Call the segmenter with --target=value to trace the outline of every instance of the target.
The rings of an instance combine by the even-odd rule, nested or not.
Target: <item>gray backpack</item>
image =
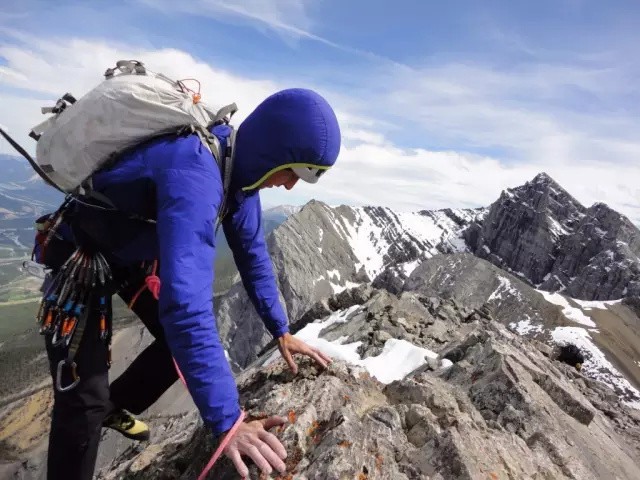
[[[163,75],[149,71],[140,61],[119,61],[115,68],[107,69],[104,81],[78,100],[68,93],[59,100],[55,106],[41,109],[43,113],[53,113],[51,117],[32,129],[30,136],[37,140],[35,168],[45,181],[62,191],[74,195],[92,196],[104,202],[109,200],[91,191],[91,174],[114,161],[125,151],[155,137],[170,134],[197,134],[205,146],[212,152],[223,174],[225,197],[230,182],[235,136],[234,129],[227,142],[228,146],[222,153],[218,139],[208,131],[212,126],[228,122],[237,109],[234,103],[214,111],[200,101],[199,93],[188,89],[183,81],[174,81]]]

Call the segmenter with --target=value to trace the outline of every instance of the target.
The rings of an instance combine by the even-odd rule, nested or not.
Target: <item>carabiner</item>
[[[58,364],[57,368],[56,383],[56,388],[59,392],[63,393],[71,390],[77,386],[80,381],[80,378],[77,374],[76,370],[77,366],[75,362],[72,362],[70,366],[72,375],[74,379],[73,383],[65,387],[62,387],[62,370],[65,364],[68,364],[67,360],[61,360]]]

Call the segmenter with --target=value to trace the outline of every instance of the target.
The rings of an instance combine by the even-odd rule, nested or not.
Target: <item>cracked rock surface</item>
[[[272,479],[573,479],[640,479],[640,413],[624,405],[610,389],[565,365],[549,359],[543,345],[511,333],[485,309],[467,311],[450,300],[432,299],[408,291],[397,297],[371,288],[333,298],[329,310],[341,308],[356,298],[362,303],[350,313],[350,321],[333,325],[320,334],[327,340],[360,333],[363,355],[375,355],[386,338],[382,331],[401,339],[411,334],[412,341],[435,351],[454,364],[444,369],[439,362],[427,362],[404,378],[384,385],[362,368],[336,360],[324,371],[306,359],[298,358],[299,373],[294,377],[282,359],[265,366],[263,356],[237,377],[242,407],[253,417],[284,415],[291,421],[275,432],[287,449],[287,474],[271,474]],[[103,479],[181,478],[190,480],[199,474],[216,444],[195,413],[167,422],[163,431],[156,431],[146,449],[125,451],[98,475]],[[208,477],[212,479],[238,479],[232,463],[223,457]],[[250,478],[266,478],[251,464]],[[435,327],[441,319],[445,332]]]

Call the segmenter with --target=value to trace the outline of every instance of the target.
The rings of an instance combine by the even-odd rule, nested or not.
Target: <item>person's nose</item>
[[[295,178],[284,184],[286,185],[284,185],[287,190],[291,190],[295,185],[299,179],[300,178]]]

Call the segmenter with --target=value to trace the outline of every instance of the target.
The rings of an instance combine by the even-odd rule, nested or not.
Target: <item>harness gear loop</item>
[[[100,339],[110,346],[112,331],[112,322],[106,304],[108,289],[107,282],[112,279],[110,267],[100,252],[85,251],[81,246],[67,259],[54,278],[50,287],[44,293],[41,306],[37,316],[41,324],[40,333],[50,335],[51,348],[67,349],[65,358],[58,363],[55,381],[55,389],[60,392],[67,392],[76,387],[80,381],[74,359],[79,349],[91,311],[97,313],[98,317],[91,319],[97,321]],[[62,374],[65,366],[70,367],[73,380],[69,385],[63,385]]]

